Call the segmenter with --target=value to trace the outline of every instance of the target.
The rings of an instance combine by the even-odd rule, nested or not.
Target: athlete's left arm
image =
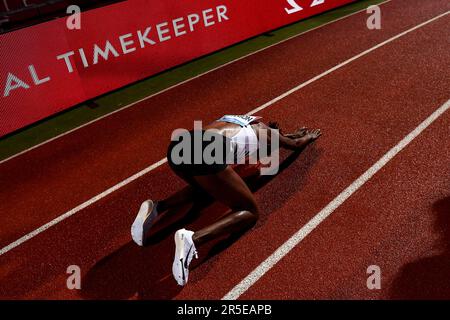
[[[269,144],[272,139],[278,139],[280,147],[291,150],[297,150],[302,148],[311,141],[308,137],[296,138],[289,137],[284,135],[281,130],[280,126],[276,123],[270,123],[267,126],[264,122],[260,122],[253,125],[252,126],[255,130],[259,140],[264,134],[264,137]]]

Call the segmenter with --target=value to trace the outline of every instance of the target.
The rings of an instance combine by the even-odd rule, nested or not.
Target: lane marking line
[[[234,300],[238,298],[252,286],[265,274],[312,232],[316,228],[338,208],[354,193],[359,189],[400,152],[418,136],[429,126],[450,108],[450,100],[449,100],[434,112],[381,158],[318,213],[305,225],[300,229],[248,275],[222,298],[224,300]]]
[[[13,242],[0,250],[0,256],[29,240],[51,227],[73,215],[128,184],[153,170],[167,162],[167,158],[164,158],[112,187],[85,202],[44,225]],[[439,15],[393,37],[369,49],[321,74],[294,88],[263,105],[249,112],[249,115],[253,114],[266,108],[285,97],[297,91],[307,85],[318,80],[334,71],[367,54],[409,33],[434,21],[450,13],[450,10],[445,13]]]
[[[307,33],[321,28],[347,18],[362,12],[366,11],[367,8],[360,10],[331,21],[303,32],[287,38],[278,42],[245,55],[202,73],[171,86],[134,102],[116,110],[92,120],[88,122],[63,133],[31,147],[0,161],[1,164],[28,152],[60,138],[80,129],[126,109],[161,94],[194,80],[232,64],[239,61],[268,49],[286,42],[296,38]],[[382,5],[392,1],[393,0],[387,0],[376,5]]]
[[[6,253],[16,247],[31,239],[41,233],[53,226],[59,223],[80,211],[88,207],[101,199],[114,192],[149,172],[155,169],[167,161],[166,157],[143,170],[128,178],[124,180],[118,184],[110,188],[67,212],[61,215],[44,225],[29,233],[10,244],[6,246],[0,250],[0,256]]]

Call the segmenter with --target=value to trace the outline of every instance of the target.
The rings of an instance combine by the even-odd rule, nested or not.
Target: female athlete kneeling
[[[292,150],[301,149],[318,138],[321,134],[320,130],[310,130],[303,128],[292,134],[282,134],[278,129],[278,124],[274,123],[267,125],[259,121],[260,117],[241,115],[226,115],[201,130],[186,131],[190,137],[190,147],[186,150],[183,145],[185,139],[173,139],[168,149],[167,156],[169,165],[176,174],[187,182],[191,187],[175,194],[163,200],[157,201],[148,200],[143,202],[131,229],[132,238],[138,245],[142,246],[147,233],[157,218],[172,209],[191,202],[197,196],[206,192],[215,199],[228,206],[231,210],[230,214],[211,225],[197,231],[190,231],[182,228],[175,233],[175,256],[172,269],[174,277],[179,285],[184,285],[188,282],[189,264],[197,252],[196,248],[207,241],[214,239],[225,234],[231,234],[253,227],[259,216],[258,206],[251,191],[243,180],[236,172],[230,164],[230,158],[236,163],[242,163],[242,159],[254,154],[258,151],[259,144],[257,139],[268,137],[269,142],[276,138],[280,147]],[[220,160],[212,163],[203,158],[203,154],[213,142],[219,142],[223,152],[219,152]],[[202,139],[200,145],[194,146],[196,137],[204,137],[208,135],[208,139]]]

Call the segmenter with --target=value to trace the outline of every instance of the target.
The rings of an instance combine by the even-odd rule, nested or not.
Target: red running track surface
[[[163,165],[10,251],[0,257],[0,298],[29,298],[212,299],[221,298],[346,187],[449,98],[449,53],[448,32],[450,19],[448,15],[380,48],[281,100],[260,113],[264,118],[278,120],[288,131],[302,125],[321,128],[325,135],[277,176],[258,188],[255,195],[261,206],[262,216],[256,227],[234,242],[215,242],[201,249],[201,260],[194,263],[189,285],[181,290],[171,277],[172,233],[182,225],[195,229],[216,220],[226,209],[217,203],[200,214],[172,226],[169,221],[154,234],[150,245],[142,249],[130,242],[129,228],[140,202],[149,197],[158,199],[184,187],[182,183]],[[9,186],[0,192],[1,247],[5,246],[162,158],[172,130],[179,127],[191,127],[194,120],[210,121],[225,113],[245,113],[338,64],[373,46],[450,9],[447,1],[414,1],[391,1],[382,6],[383,30],[371,31],[365,27],[366,13],[360,13],[285,42],[182,85],[51,142],[0,165],[0,183]],[[409,298],[432,291],[438,297],[450,298],[450,285],[437,279],[449,279],[448,262],[449,250],[436,245],[448,239],[450,227],[445,212],[449,212],[449,118],[448,111],[339,208],[310,235],[244,294],[241,298]],[[383,275],[382,290],[371,291],[366,288],[366,267],[372,264],[380,265]],[[71,291],[66,288],[66,267],[79,264],[83,275],[82,291]]]

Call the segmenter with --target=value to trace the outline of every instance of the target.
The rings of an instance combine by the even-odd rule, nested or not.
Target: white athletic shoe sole
[[[157,215],[156,204],[151,200],[147,200],[142,203],[139,211],[131,227],[131,233],[133,241],[140,246],[143,246],[145,237],[146,234],[152,225]]]
[[[189,270],[189,266],[194,256],[198,258],[197,252],[194,244],[192,238],[193,232],[183,229],[181,229],[176,232],[174,237],[175,243],[175,255],[172,268],[173,275],[179,286],[184,286],[188,282]]]

